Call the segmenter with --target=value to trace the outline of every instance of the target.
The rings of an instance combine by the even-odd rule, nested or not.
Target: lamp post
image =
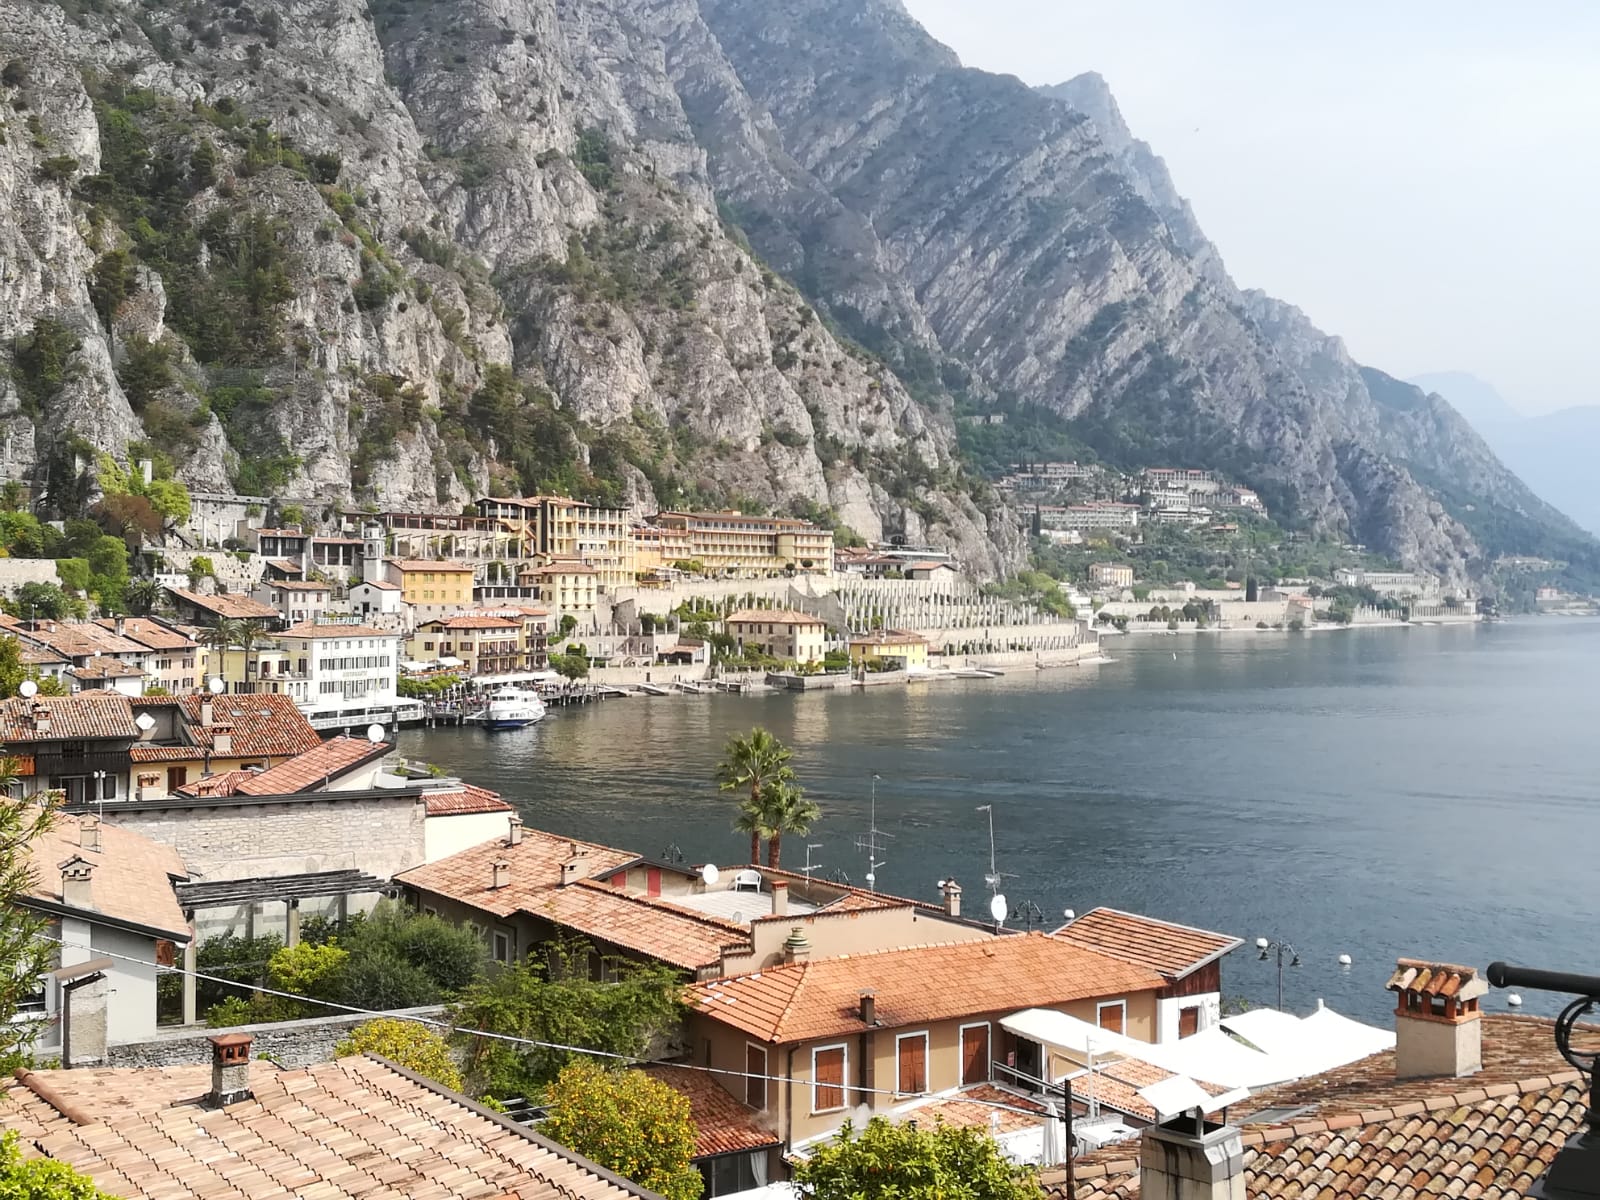
[[[1275,952],[1277,965],[1277,1011],[1283,1011],[1284,1004],[1283,976],[1285,963],[1284,959],[1286,952],[1290,957],[1289,966],[1297,968],[1301,965],[1300,957],[1293,945],[1281,939],[1270,940],[1264,937],[1258,937],[1255,944],[1259,952],[1259,961],[1269,961]]]

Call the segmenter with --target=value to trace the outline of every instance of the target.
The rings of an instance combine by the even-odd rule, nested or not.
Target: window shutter
[[[842,1046],[816,1052],[814,1061],[815,1065],[814,1110],[819,1111],[842,1108],[845,1104],[844,1091],[844,1072],[845,1052]]]
[[[921,1094],[927,1090],[926,1064],[927,1042],[925,1035],[905,1038],[898,1042],[898,1091],[902,1094]]]

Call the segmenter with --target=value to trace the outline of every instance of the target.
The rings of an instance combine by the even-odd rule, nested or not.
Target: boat
[[[487,730],[512,730],[521,729],[542,719],[546,713],[545,705],[536,694],[509,687],[491,692],[481,721]]]

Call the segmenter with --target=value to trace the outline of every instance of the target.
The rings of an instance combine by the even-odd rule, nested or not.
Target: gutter
[[[89,910],[72,907],[59,902],[37,897],[18,897],[14,902],[19,906],[67,918],[84,920],[88,922],[178,944],[188,944],[193,936],[189,929],[178,932],[165,930],[120,918],[95,910]]]

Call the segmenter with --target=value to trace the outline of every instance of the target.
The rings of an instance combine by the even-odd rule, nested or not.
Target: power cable
[[[768,1082],[830,1087],[845,1091],[907,1099],[907,1095],[896,1090],[839,1085],[818,1084],[810,1079],[741,1071],[698,1064],[648,1060],[629,1055],[455,1025],[439,1019],[354,1006],[176,967],[165,966],[147,959],[70,942],[57,937],[42,935],[43,939],[63,947],[85,951],[96,957],[107,957],[153,968],[169,975],[190,975],[197,979],[364,1016],[406,1021],[439,1028],[449,1033],[457,1033],[517,1045],[602,1058],[637,1067],[663,1066],[749,1080],[758,1079]],[[956,1095],[948,1098],[1041,1119],[1043,1114],[998,1101]]]

